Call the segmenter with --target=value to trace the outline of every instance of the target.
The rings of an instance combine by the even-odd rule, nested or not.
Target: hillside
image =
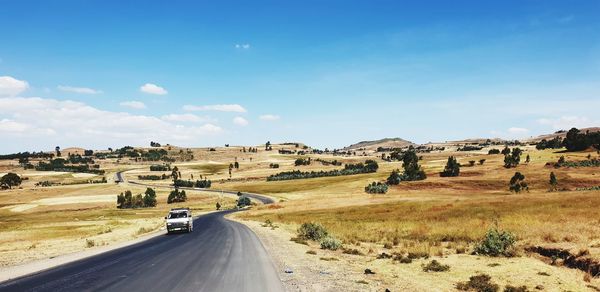
[[[398,148],[407,147],[412,145],[416,145],[415,143],[399,138],[384,138],[384,139],[369,141],[362,141],[348,146],[343,149],[346,150],[355,150],[359,149],[374,150],[379,147],[388,148]]]
[[[549,134],[540,135],[526,140],[528,142],[537,142],[542,140],[543,139],[550,140],[556,137],[566,138],[565,137],[568,131],[568,128],[567,130],[563,130],[559,131]],[[585,133],[586,131],[593,132],[600,132],[600,127],[591,127],[587,128],[583,128],[579,129],[581,133]]]

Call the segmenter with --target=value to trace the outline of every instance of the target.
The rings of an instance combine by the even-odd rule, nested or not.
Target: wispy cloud
[[[233,119],[233,123],[239,126],[247,126],[249,123],[245,118],[241,117],[236,117]]]
[[[102,91],[90,88],[84,87],[80,87],[66,86],[60,85],[56,87],[58,88],[58,89],[65,92],[69,92],[81,94],[97,94],[102,93]]]
[[[557,19],[557,22],[562,24],[566,24],[571,22],[575,19],[574,15],[567,15],[562,17],[561,17]]]
[[[140,91],[149,94],[160,95],[164,95],[168,94],[168,91],[162,87],[159,86],[155,84],[150,83],[146,83],[140,87]]]
[[[183,109],[187,111],[212,111],[231,112],[235,112],[244,113],[248,111],[245,108],[238,104],[219,104],[215,105],[202,105],[204,106],[187,105],[183,106]]]
[[[275,121],[280,119],[280,116],[278,115],[268,114],[263,115],[259,116],[259,119],[265,121]]]
[[[128,107],[134,109],[145,109],[146,107],[146,106],[143,102],[137,101],[126,101],[120,103],[121,106]]]
[[[235,44],[235,48],[237,49],[241,49],[245,50],[250,49],[251,45],[247,43],[245,44]]]
[[[5,96],[15,96],[23,92],[29,88],[29,84],[25,81],[16,79],[10,76],[0,76],[0,97]]]
[[[600,127],[600,120],[593,120],[585,116],[562,116],[554,119],[546,118],[538,119],[537,122],[542,125],[547,125],[551,126],[555,130],[567,130],[573,127],[579,128],[592,127]]]

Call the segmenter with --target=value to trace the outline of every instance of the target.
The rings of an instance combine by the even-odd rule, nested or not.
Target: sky
[[[479,137],[521,139],[572,127],[600,126],[600,1],[507,0],[503,1],[354,1],[347,0],[293,1],[0,1],[0,153],[47,150],[74,146],[92,149],[127,146],[148,146],[150,141],[190,147],[230,145],[256,145],[271,142],[303,142],[319,148],[338,148],[363,140],[398,137],[419,143]]]

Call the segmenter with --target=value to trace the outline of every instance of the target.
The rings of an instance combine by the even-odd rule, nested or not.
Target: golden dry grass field
[[[558,150],[539,150],[527,145],[519,166],[509,169],[503,168],[503,155],[487,155],[488,148],[478,151],[456,152],[455,148],[423,154],[419,162],[427,174],[427,179],[391,186],[387,194],[366,194],[363,187],[374,181],[385,181],[392,170],[402,168],[401,162],[388,162],[380,159],[380,154],[372,151],[354,156],[335,156],[331,154],[278,154],[279,149],[301,150],[292,145],[273,145],[273,151],[264,151],[264,146],[258,146],[258,153],[243,152],[241,147],[197,148],[189,149],[194,156],[194,160],[171,163],[179,169],[182,179],[208,178],[213,182],[212,189],[260,193],[276,198],[276,204],[254,207],[249,211],[235,214],[242,219],[263,222],[268,219],[282,226],[281,231],[293,235],[300,224],[307,222],[320,222],[348,248],[359,250],[363,255],[352,258],[352,262],[379,267],[381,281],[392,286],[412,273],[421,281],[439,283],[428,288],[452,289],[455,282],[477,271],[488,271],[500,283],[509,283],[515,269],[528,270],[522,281],[550,282],[546,276],[535,274],[543,267],[548,267],[563,286],[559,290],[591,289],[599,286],[597,278],[591,278],[583,271],[546,263],[547,259],[525,250],[531,247],[555,247],[575,252],[587,250],[589,258],[600,259],[600,191],[575,191],[578,187],[600,186],[600,167],[554,168],[545,165],[563,156],[568,160],[586,160],[588,155],[598,157],[597,152],[562,153]],[[84,184],[87,180],[100,178],[96,176],[24,170],[14,161],[3,161],[0,165],[0,173],[13,172],[28,178],[20,189],[0,191],[0,265],[11,265],[84,249],[92,245],[104,245],[130,239],[163,226],[162,218],[172,205],[165,204],[170,180],[142,181],[137,176],[167,173],[149,170],[151,163],[122,158],[102,160],[101,168],[106,170],[107,184]],[[315,159],[353,163],[376,159],[380,169],[375,173],[320,178],[267,182],[268,175],[291,170],[332,170],[342,167],[322,164]],[[517,235],[518,256],[514,258],[490,258],[468,255],[489,228],[496,225]],[[421,252],[446,260],[456,271],[442,276],[418,274],[419,267],[394,264],[375,259],[381,253]],[[155,208],[120,210],[116,208],[116,195],[126,190],[142,194],[146,188],[131,183],[115,184],[112,179],[117,171],[122,171],[127,180],[166,187],[157,189],[159,205]],[[212,210],[218,200],[228,207],[235,205],[235,196],[189,191],[187,202],[177,206],[191,206],[196,214]],[[524,173],[530,191],[513,194],[508,189],[508,183],[515,170]],[[439,177],[449,155],[454,155],[463,166],[459,177]],[[556,174],[561,191],[549,192],[549,175],[552,170]],[[66,185],[39,188],[34,184],[45,180]],[[313,159],[310,165],[294,166],[297,157]],[[486,159],[483,165],[466,166],[470,160]],[[236,161],[241,165],[229,175],[229,165]],[[492,269],[487,265],[498,261],[504,268]],[[527,154],[531,156],[531,162],[523,163]],[[344,257],[339,250],[332,256]],[[278,164],[280,168],[271,168],[270,164]]]

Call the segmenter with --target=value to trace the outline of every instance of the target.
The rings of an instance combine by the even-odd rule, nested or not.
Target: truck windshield
[[[187,217],[187,213],[185,212],[178,212],[176,213],[170,213],[168,218],[171,219],[181,218],[185,218]]]

